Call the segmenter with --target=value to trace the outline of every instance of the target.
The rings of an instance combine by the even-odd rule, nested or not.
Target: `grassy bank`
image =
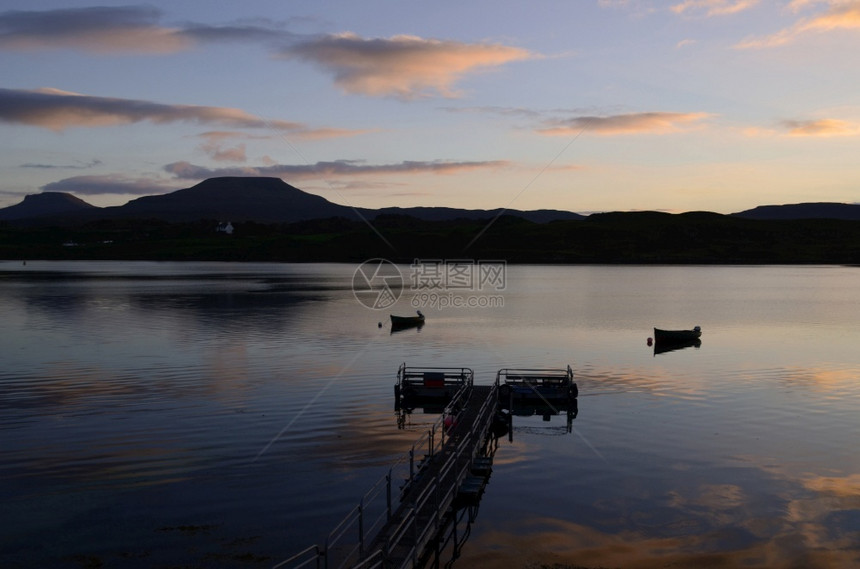
[[[429,222],[403,216],[382,216],[368,223],[337,218],[289,224],[234,223],[234,234],[216,233],[214,220],[203,220],[193,223],[170,223],[154,220],[118,220],[93,222],[75,227],[17,227],[8,223],[0,227],[0,258],[16,260],[36,259],[137,260],[196,260],[298,262],[326,261],[357,262],[376,257],[408,263],[416,258],[457,259],[472,258],[505,260],[514,263],[558,263],[811,264],[860,264],[860,222],[816,219],[783,221],[751,220],[709,213],[664,214],[653,212],[594,214],[583,221],[562,221],[540,224],[504,215],[488,226],[488,222],[467,220]]]

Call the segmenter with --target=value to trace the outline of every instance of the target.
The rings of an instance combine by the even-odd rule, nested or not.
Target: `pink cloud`
[[[781,123],[788,131],[790,136],[819,137],[842,136],[852,136],[860,134],[860,125],[836,119],[818,119],[814,120],[786,120]]]
[[[749,9],[758,4],[760,0],[684,0],[684,1],[674,5],[669,9],[678,14],[684,14],[694,12],[704,12],[707,17],[730,15],[738,13]]]
[[[347,93],[377,96],[394,96],[407,99],[437,94],[447,97],[454,97],[458,94],[452,85],[468,73],[494,68],[511,62],[537,57],[526,50],[514,47],[487,43],[472,44],[453,41],[436,40],[404,35],[383,39],[366,39],[350,33],[326,36],[295,45],[287,50],[284,55],[309,61],[333,73],[337,85]]]
[[[818,2],[811,0],[799,2],[794,2],[789,7],[794,11],[799,11],[808,7],[814,7],[824,3],[825,9],[820,13],[806,18],[802,18],[793,25],[766,36],[749,38],[739,43],[734,47],[742,49],[779,47],[793,42],[800,37],[812,32],[828,32],[860,29],[860,0]]]
[[[603,116],[581,116],[568,119],[550,121],[546,127],[536,130],[541,134],[557,136],[571,136],[586,131],[604,135],[621,135],[645,133],[656,134],[662,134],[679,131],[685,126],[693,125],[708,117],[707,113],[642,112],[637,113]]]

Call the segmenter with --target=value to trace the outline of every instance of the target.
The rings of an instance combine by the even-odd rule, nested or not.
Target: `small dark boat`
[[[659,343],[663,342],[668,343],[676,343],[689,342],[697,339],[701,337],[701,328],[697,326],[690,330],[666,330],[654,328],[654,339],[655,343]]]
[[[417,316],[411,316],[409,317],[390,315],[392,330],[421,326],[425,323],[425,318],[421,311],[417,311]]]

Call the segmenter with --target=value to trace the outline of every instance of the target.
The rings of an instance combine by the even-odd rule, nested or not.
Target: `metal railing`
[[[412,390],[424,388],[431,391],[449,388],[471,387],[474,382],[474,373],[472,369],[463,367],[458,368],[452,367],[407,367],[406,363],[402,363],[397,372],[397,379],[395,385],[395,394],[401,393],[405,396]]]
[[[398,551],[397,557],[404,559],[400,567],[415,566],[425,546],[438,528],[444,511],[456,495],[459,481],[467,474],[476,448],[475,437],[485,437],[495,408],[497,385],[491,386],[489,396],[484,400],[467,433],[461,433],[453,451],[445,448],[447,428],[444,421],[452,410],[464,407],[471,395],[470,384],[457,392],[441,415],[432,425],[411,447],[408,452],[394,463],[329,534],[323,546],[314,545],[274,566],[278,569],[286,568],[297,569],[314,565],[318,568],[337,569],[345,567],[369,569],[392,566],[388,563],[394,551]],[[397,526],[375,551],[368,551],[371,544],[379,538],[382,528],[391,521],[397,509],[431,462],[438,459],[440,452],[444,455],[444,461],[431,483],[414,498]],[[402,480],[403,484],[396,493],[393,487],[395,480]],[[400,550],[404,547],[409,548],[405,555]],[[428,517],[422,514],[428,511],[433,513]]]
[[[525,382],[533,384],[564,382],[570,383],[573,379],[573,372],[571,366],[567,365],[566,369],[562,368],[555,368],[551,369],[545,368],[519,369],[506,368],[498,370],[496,378],[496,386],[503,382]]]

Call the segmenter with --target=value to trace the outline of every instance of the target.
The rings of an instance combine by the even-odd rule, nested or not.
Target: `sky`
[[[760,205],[824,201],[860,203],[860,0],[704,0],[450,1],[338,0],[154,1],[144,4],[66,0],[4,0],[0,5],[0,208],[19,203],[25,195],[51,191],[68,192],[96,206],[121,205],[140,196],[167,193],[215,176],[273,176],[303,190],[352,207],[439,206],[468,208],[559,209],[583,213],[636,210],[737,212]]]

